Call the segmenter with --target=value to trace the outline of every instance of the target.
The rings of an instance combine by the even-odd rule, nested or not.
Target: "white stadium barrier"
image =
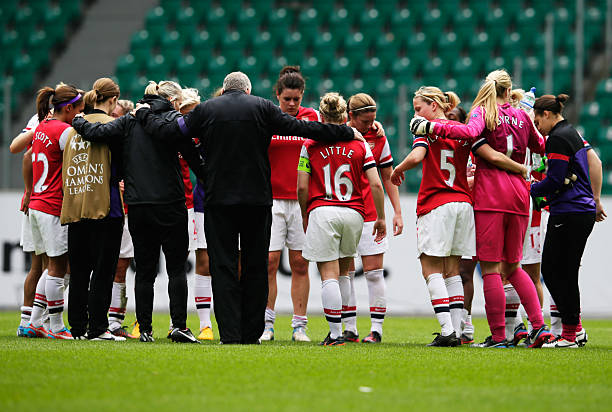
[[[416,255],[415,215],[416,195],[406,195],[401,197],[402,211],[405,225],[403,234],[397,237],[390,236],[389,243],[390,248],[385,258],[388,310],[388,315],[427,315],[432,314],[429,298]],[[609,242],[612,238],[612,197],[605,197],[602,202],[611,219],[597,224],[589,239],[582,263],[580,278],[582,308],[585,316],[612,317],[612,289],[609,285],[612,278],[612,270],[606,257],[611,250]],[[23,298],[23,281],[26,274],[26,257],[19,246],[21,215],[19,208],[21,192],[0,192],[0,242],[2,246],[0,250],[0,308],[18,310]],[[288,263],[285,255],[278,276],[278,294],[276,310],[283,313],[292,313],[290,293],[291,278],[287,275]],[[160,262],[160,271],[155,288],[155,310],[168,311],[167,279],[162,255]],[[311,284],[308,313],[321,313],[320,286],[316,265],[310,264]],[[366,282],[363,276],[358,276],[356,282],[357,303],[358,311],[363,314],[368,314],[368,294]],[[484,314],[484,302],[481,277],[476,273],[474,277],[475,289],[473,307],[473,313],[477,315]],[[127,278],[128,286],[128,311],[134,312],[134,274],[130,268]],[[188,280],[190,288],[189,309],[195,311],[192,290],[195,255],[191,253],[189,257],[190,270]],[[393,212],[387,200],[387,221],[391,222]],[[357,260],[358,272],[361,264]],[[388,231],[393,232],[389,224]]]

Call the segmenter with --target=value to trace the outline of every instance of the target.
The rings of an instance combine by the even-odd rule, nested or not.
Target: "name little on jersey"
[[[352,158],[352,154],[354,153],[353,149],[349,149],[347,152],[347,148],[342,146],[327,146],[329,147],[325,147],[321,150],[319,152],[323,159],[327,159],[330,156],[337,155],[344,156],[348,158]]]

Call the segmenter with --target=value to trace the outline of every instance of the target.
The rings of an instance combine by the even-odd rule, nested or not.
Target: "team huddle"
[[[293,306],[292,340],[308,342],[309,262],[316,262],[321,278],[322,306],[330,331],[320,344],[334,347],[348,342],[381,343],[386,306],[383,259],[389,245],[383,197],[386,191],[394,212],[391,233],[400,235],[404,228],[398,188],[404,181],[404,172],[422,164],[422,178],[417,200],[417,253],[440,331],[428,346],[527,347],[578,348],[588,341],[581,324],[578,272],[586,242],[595,222],[607,217],[600,203],[601,163],[589,145],[561,115],[567,95],[538,97],[513,89],[510,75],[501,69],[488,74],[467,115],[456,94],[431,86],[418,88],[412,101],[416,116],[409,125],[415,137],[411,152],[395,168],[382,123],[376,121],[377,102],[365,92],[346,98],[334,92],[322,96],[318,110],[300,106],[306,85],[298,67],[288,66],[281,71],[275,89],[280,111],[297,119],[352,127],[355,139],[332,142],[273,134],[268,149],[273,203],[268,256],[268,290],[262,341],[274,340],[276,279],[282,249],[288,248]],[[107,78],[100,78],[87,93],[65,84],[39,90],[36,114],[11,145],[12,153],[25,151],[22,244],[24,251],[32,254],[32,266],[25,282],[19,337],[118,341],[135,338],[147,343],[154,340],[152,327],[153,287],[161,247],[166,258],[171,321],[167,336],[178,343],[215,339],[210,316],[215,275],[209,263],[208,246],[213,225],[206,218],[204,180],[216,177],[203,166],[208,156],[192,125],[201,100],[197,92],[170,81],[150,82],[139,105],[119,99],[119,86]],[[471,314],[474,269],[478,261],[482,272],[486,314],[492,336],[475,345]],[[356,325],[355,256],[360,255],[369,295],[371,331],[361,339]],[[193,293],[200,324],[197,338],[187,327],[187,286],[184,261],[195,250],[196,262]],[[136,265],[136,321],[132,332],[123,324],[127,307],[126,272],[133,257]],[[216,96],[233,91],[233,80],[247,79],[243,91],[250,95],[250,81],[243,73],[230,73]],[[176,123],[181,131],[191,128],[187,138],[165,139],[161,122]],[[542,274],[551,297],[551,329],[544,323]],[[67,285],[69,330],[63,322],[64,292]],[[526,328],[518,307],[522,305],[529,321]],[[190,171],[198,178],[194,188]],[[153,113],[162,120],[150,121]]]

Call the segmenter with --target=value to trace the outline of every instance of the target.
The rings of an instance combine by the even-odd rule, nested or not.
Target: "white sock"
[[[194,288],[196,308],[200,323],[200,329],[203,329],[207,327],[211,328],[212,326],[210,317],[212,296],[211,277],[196,274],[194,281]]]
[[[550,320],[551,325],[550,332],[555,336],[561,336],[562,332],[562,322],[560,314],[554,301],[551,295],[549,293],[550,305],[550,312],[551,322]]]
[[[453,333],[454,331],[450,314],[448,293],[441,273],[436,273],[428,276],[426,281],[429,292],[432,305],[437,318],[441,327],[441,333],[443,336],[447,336]]]
[[[108,318],[109,318],[109,329],[113,330],[121,328],[123,322],[125,318],[126,308],[127,304],[126,287],[126,283],[113,282],[111,301]]]
[[[364,274],[367,282],[369,297],[371,324],[371,331],[376,332],[382,335],[382,327],[386,311],[386,288],[384,278],[384,269],[377,269],[370,271],[366,271]]]
[[[342,335],[341,314],[342,300],[338,280],[334,279],[329,279],[322,282],[322,290],[321,295],[324,312],[330,328],[330,338],[335,339]]]
[[[349,271],[347,276],[339,276],[339,286],[341,291],[342,301],[342,324],[345,330],[357,334],[356,319],[356,301],[354,283],[355,271]]]
[[[46,285],[47,306],[48,306],[50,322],[50,328],[52,332],[57,332],[64,328],[63,316],[64,304],[64,300],[63,296],[64,292],[64,277],[59,278],[57,277],[47,276]]]
[[[21,315],[20,326],[23,327],[27,327],[30,322],[32,307],[28,306],[23,306],[19,309],[21,310]]]
[[[506,340],[510,341],[514,341],[514,330],[517,324],[517,314],[520,304],[520,298],[518,294],[514,288],[511,284],[504,285],[504,291],[506,300],[505,313],[505,330]]]
[[[40,278],[37,284],[35,294],[30,320],[30,322],[34,327],[38,327],[42,326],[43,322],[43,314],[47,308],[46,287],[46,281],[48,272],[49,271],[45,269]]]
[[[272,328],[274,327],[275,319],[275,312],[274,310],[267,307],[266,306],[265,315],[265,328],[267,329]]]
[[[306,328],[308,321],[308,320],[307,316],[303,316],[294,314],[293,315],[291,323],[292,328]]]
[[[66,289],[69,287],[70,279],[70,273],[66,273],[64,277],[64,281],[63,292],[66,293]]]
[[[465,319],[462,331],[462,334],[466,336],[467,338],[472,339],[473,339],[474,333],[474,327],[472,323],[472,317],[469,313]]]
[[[448,295],[449,295],[449,305],[452,324],[458,338],[460,337],[462,332],[461,323],[463,315],[464,305],[464,294],[461,276],[457,275],[445,279],[445,283]]]

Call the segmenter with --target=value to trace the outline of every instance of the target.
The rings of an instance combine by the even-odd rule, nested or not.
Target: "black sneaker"
[[[520,323],[515,326],[513,334],[512,346],[518,346],[518,345],[522,340],[527,338],[528,336],[527,330],[525,328],[524,323]]]
[[[154,342],[155,340],[153,337],[153,332],[151,331],[147,331],[145,332],[141,331],[139,340],[142,342]]]
[[[170,334],[170,338],[173,342],[184,343],[194,343],[198,344],[200,343],[192,333],[189,328],[184,329],[174,328]]]
[[[335,339],[332,339],[330,333],[326,336],[326,338],[318,345],[325,346],[340,346],[345,345],[345,342],[343,337],[341,336]]]
[[[374,331],[373,331],[361,341],[363,342],[361,343],[379,343],[382,341],[382,337],[381,336],[378,332]]]
[[[350,331],[347,330],[343,331],[343,338],[345,342],[349,342],[358,343],[359,341],[359,336],[357,333]]]
[[[505,340],[503,340],[499,342],[493,340],[492,336],[490,336],[486,338],[484,342],[480,343],[472,344],[471,347],[486,348],[507,348],[507,344]]]
[[[531,348],[539,348],[549,340],[553,338],[553,335],[549,331],[545,324],[541,328],[537,329],[533,329],[529,337],[530,343],[528,347]]]
[[[444,336],[439,333],[432,333],[437,336],[434,339],[431,343],[427,344],[427,346],[432,347],[455,347],[460,345],[460,342],[455,333],[454,332],[449,335]]]

